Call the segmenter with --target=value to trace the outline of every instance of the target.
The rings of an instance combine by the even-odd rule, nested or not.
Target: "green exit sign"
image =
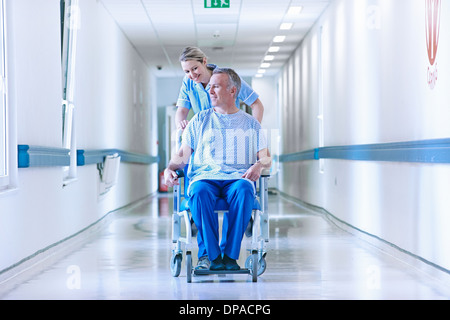
[[[230,1],[232,0],[204,0],[204,7],[207,8],[230,8]]]

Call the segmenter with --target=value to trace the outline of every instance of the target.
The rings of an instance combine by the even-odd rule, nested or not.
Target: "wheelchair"
[[[252,217],[250,221],[252,231],[250,253],[245,262],[245,267],[235,271],[223,270],[211,271],[213,270],[197,270],[193,268],[191,250],[193,245],[197,245],[197,241],[193,244],[196,228],[193,222],[188,205],[188,199],[186,194],[189,183],[188,179],[185,174],[187,166],[184,170],[177,170],[180,185],[173,186],[173,196],[172,233],[172,241],[174,246],[170,262],[170,268],[173,277],[178,277],[181,273],[183,254],[183,246],[185,250],[187,283],[192,283],[192,275],[205,275],[246,274],[252,276],[252,282],[257,282],[257,278],[265,272],[266,268],[266,245],[269,241],[268,191],[268,180],[270,177],[270,170],[264,170],[259,180],[257,191],[252,212]],[[216,213],[226,213],[228,209],[228,205],[225,199],[219,198],[214,209]],[[182,229],[183,219],[185,232],[182,236]]]

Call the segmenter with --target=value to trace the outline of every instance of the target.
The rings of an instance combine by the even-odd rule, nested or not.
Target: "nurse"
[[[177,101],[177,111],[175,117],[176,127],[183,130],[187,124],[187,115],[192,107],[194,113],[211,108],[211,104],[209,92],[209,82],[212,75],[213,71],[217,66],[212,64],[207,64],[207,57],[198,47],[186,47],[180,56],[181,66],[185,74],[180,91],[179,97]],[[236,99],[236,105],[238,109],[241,101],[252,108],[252,114],[261,124],[263,117],[264,107],[257,94],[241,77],[242,87]]]
[[[195,114],[203,110],[211,108],[211,100],[209,92],[210,88],[209,83],[214,70],[217,66],[213,64],[207,64],[207,57],[198,47],[186,47],[182,52],[179,59],[183,70],[185,74],[181,87],[178,100],[176,104],[177,108],[175,119],[177,129],[184,130],[188,122],[187,118],[191,108]],[[261,123],[264,111],[264,107],[257,94],[241,77],[241,88],[236,98],[235,104],[238,109],[241,101],[252,108],[252,115]],[[199,249],[197,269],[209,269],[210,263],[201,234],[197,234],[197,240]],[[222,229],[224,235],[222,238],[221,248],[224,249],[226,245],[225,237],[228,227],[228,218],[224,216]],[[252,228],[250,224],[248,228]]]

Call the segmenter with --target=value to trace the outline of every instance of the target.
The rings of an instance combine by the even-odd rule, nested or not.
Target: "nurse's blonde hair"
[[[191,60],[200,61],[202,64],[205,58],[207,59],[207,57],[199,48],[195,47],[187,47],[185,48],[184,48],[179,58],[180,62],[183,62]]]

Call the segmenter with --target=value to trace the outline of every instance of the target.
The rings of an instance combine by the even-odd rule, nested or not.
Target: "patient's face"
[[[212,106],[222,107],[235,106],[234,97],[235,87],[229,88],[228,89],[229,83],[228,75],[224,74],[213,74],[210,80],[210,92],[211,102]]]

